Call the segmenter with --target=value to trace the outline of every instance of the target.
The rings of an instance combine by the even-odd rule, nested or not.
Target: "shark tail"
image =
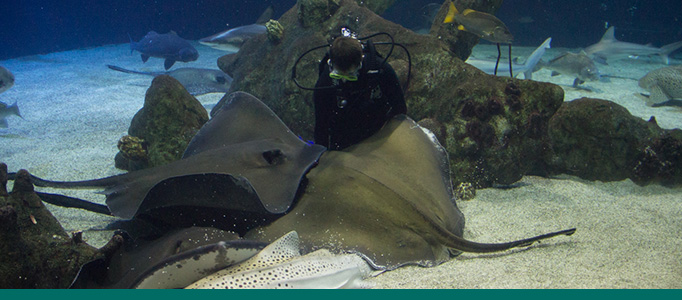
[[[458,14],[460,14],[459,13],[454,4],[451,0],[449,3],[449,8],[446,16],[443,23],[452,23],[454,20],[454,16]]]
[[[9,106],[8,109],[10,112],[17,116],[22,118],[23,120],[23,116],[20,113],[19,108],[17,104],[17,102],[15,102],[15,103]]]
[[[532,74],[536,66],[541,59],[547,49],[551,48],[550,44],[552,39],[553,38],[549,37],[526,59],[525,65],[526,71],[523,72],[525,79],[532,79]]]
[[[682,48],[682,41],[679,41],[674,43],[662,46],[660,49],[661,49],[661,53],[659,55],[662,57],[666,64],[669,64],[669,54],[681,48]]]

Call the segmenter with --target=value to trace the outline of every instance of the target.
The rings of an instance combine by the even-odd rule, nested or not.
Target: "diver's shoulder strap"
[[[381,69],[382,62],[378,60],[380,60],[380,57],[377,52],[375,46],[371,40],[367,40],[365,52],[366,52],[368,65],[368,74],[380,73]]]

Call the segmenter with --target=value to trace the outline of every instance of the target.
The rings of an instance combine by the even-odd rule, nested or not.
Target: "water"
[[[0,7],[0,64],[14,72],[18,83],[0,96],[0,101],[7,103],[18,101],[25,119],[8,117],[10,128],[0,130],[0,161],[8,163],[11,171],[25,167],[33,174],[57,180],[81,180],[123,173],[113,166],[117,140],[126,133],[132,117],[142,106],[151,78],[109,71],[103,64],[114,63],[126,68],[150,71],[162,71],[162,61],[154,58],[142,65],[139,54],[129,55],[128,34],[137,41],[150,29],[162,33],[174,30],[201,51],[200,60],[190,63],[177,63],[174,67],[215,68],[215,60],[224,53],[200,45],[193,41],[228,28],[252,23],[270,3],[274,5],[276,19],[293,6],[296,1],[40,1],[20,0]],[[457,203],[467,218],[465,237],[484,242],[499,242],[541,233],[546,230],[577,226],[576,235],[530,249],[491,255],[466,254],[435,268],[401,268],[376,278],[379,287],[462,288],[490,287],[567,288],[679,288],[682,281],[680,222],[682,190],[654,185],[639,187],[629,180],[617,182],[592,182],[573,177],[548,178],[525,176],[516,189],[483,189],[473,201]],[[496,15],[516,34],[514,55],[524,57],[547,37],[553,37],[552,48],[546,53],[546,59],[596,43],[609,25],[618,26],[617,38],[624,41],[658,46],[682,40],[681,1],[561,1],[507,0]],[[644,91],[634,81],[651,70],[665,66],[655,59],[621,60],[599,68],[602,72],[636,79],[615,78],[608,82],[590,82],[585,84],[589,91],[571,88],[573,78],[566,76],[552,77],[547,69],[537,72],[532,79],[557,84],[564,88],[566,102],[584,96],[611,100],[625,107],[634,115],[645,120],[655,116],[660,126],[667,129],[682,127],[678,108],[648,108],[636,95]],[[68,231],[84,230],[87,242],[100,247],[111,237],[112,231],[97,231],[116,219],[79,210],[47,206]],[[431,1],[398,0],[383,16],[416,30],[424,25],[423,10]],[[104,197],[89,190],[68,191],[69,195],[102,203]],[[475,48],[473,54],[482,59],[496,56],[495,46],[484,44]],[[223,96],[217,93],[196,97],[208,110]],[[67,193],[63,190],[41,189],[48,192]]]

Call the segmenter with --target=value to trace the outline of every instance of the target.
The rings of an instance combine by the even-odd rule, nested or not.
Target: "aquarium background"
[[[162,34],[174,29],[182,38],[197,40],[228,28],[252,23],[268,5],[273,4],[276,19],[295,4],[295,0],[268,1],[258,0],[207,0],[199,1],[165,0],[154,1],[138,0],[104,1],[80,0],[16,0],[4,2],[0,7],[0,59],[129,42],[128,34],[136,41],[152,29]],[[651,43],[658,46],[682,40],[682,1],[662,0],[610,0],[606,1],[584,0],[506,0],[497,14],[508,26],[515,35],[515,45],[534,46],[551,36],[553,47],[585,47],[598,41],[608,25],[617,26],[616,36],[621,40],[644,44]],[[412,29],[424,26],[424,9],[430,3],[443,3],[431,0],[397,0],[393,6],[382,15],[387,19],[392,20]]]

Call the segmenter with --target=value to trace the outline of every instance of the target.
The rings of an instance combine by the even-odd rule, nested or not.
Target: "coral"
[[[284,32],[284,28],[283,27],[278,21],[274,20],[270,20],[265,24],[267,31],[267,35],[268,39],[272,42],[277,43],[281,40]]]
[[[472,183],[466,182],[461,182],[457,187],[454,192],[455,196],[455,199],[464,201],[471,200],[476,197],[476,190]]]
[[[148,159],[146,142],[142,139],[128,135],[121,138],[118,142],[117,146],[122,155],[127,159],[137,161],[147,161]]]

